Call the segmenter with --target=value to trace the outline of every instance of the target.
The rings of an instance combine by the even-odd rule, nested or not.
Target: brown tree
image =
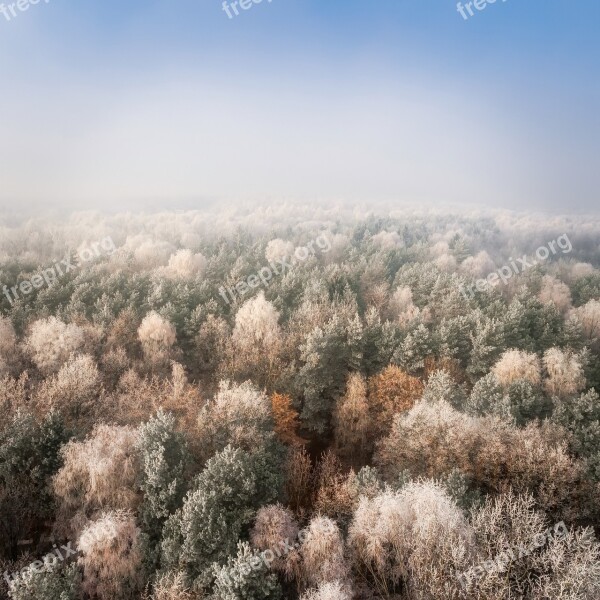
[[[390,365],[378,374],[370,378],[368,385],[369,391],[369,403],[373,434],[371,439],[381,437],[387,434],[390,430],[394,415],[410,409],[421,395],[424,389],[422,382],[418,379],[409,375],[405,371],[394,365]]]
[[[348,378],[346,389],[346,393],[337,400],[333,415],[334,425],[334,434],[336,446],[341,455],[360,460],[365,457],[368,446],[371,423],[369,411],[369,404],[367,398],[367,386],[364,377],[358,373],[351,373]]]
[[[301,437],[298,433],[300,427],[299,414],[292,406],[292,398],[288,395],[274,393],[271,397],[271,401],[273,416],[275,423],[275,431],[279,439],[285,444],[298,446],[306,443],[306,440]]]

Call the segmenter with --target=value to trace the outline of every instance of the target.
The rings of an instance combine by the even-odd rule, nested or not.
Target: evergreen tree
[[[181,508],[169,518],[163,530],[162,553],[162,566],[168,570],[183,570],[196,587],[208,589],[214,581],[213,563],[224,565],[227,557],[235,552],[236,545],[243,531],[250,525],[258,508],[277,499],[281,489],[280,466],[276,465],[268,454],[260,452],[253,454],[229,446],[209,460],[204,470],[196,479]]]
[[[281,596],[281,589],[276,574],[268,572],[268,569],[260,554],[255,550],[253,551],[247,542],[238,542],[237,555],[233,558],[229,557],[227,565],[222,566],[214,565],[215,586],[215,597],[221,600],[279,600]]]
[[[147,536],[147,560],[154,562],[153,556],[158,555],[157,546],[159,542],[163,525],[169,516],[181,505],[186,486],[185,471],[189,456],[183,436],[175,430],[175,420],[173,416],[160,410],[157,415],[139,428],[138,448],[141,464],[139,485],[143,493],[143,499],[139,510],[142,527]]]

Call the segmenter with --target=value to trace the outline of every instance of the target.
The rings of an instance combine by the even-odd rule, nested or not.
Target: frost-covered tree
[[[66,324],[55,317],[51,317],[33,322],[25,343],[32,359],[40,371],[46,374],[55,372],[67,361],[71,354],[79,350],[84,345],[84,330],[75,324]]]
[[[407,325],[411,323],[420,316],[420,310],[413,302],[413,297],[411,288],[407,286],[403,286],[396,289],[390,300],[388,309],[392,318],[396,320],[402,325]]]
[[[539,385],[541,381],[541,370],[539,358],[537,355],[523,351],[512,349],[503,353],[499,360],[493,366],[492,371],[499,382],[505,386],[519,379],[525,380],[535,385]]]
[[[464,565],[472,540],[472,531],[464,515],[441,485],[427,481],[409,483],[398,492],[386,491],[372,498],[365,497],[361,499],[350,526],[348,539],[353,565],[358,572],[372,579],[379,594],[386,597],[404,590],[408,598],[447,598],[453,585],[454,573]]]
[[[328,582],[345,581],[349,575],[349,569],[344,556],[344,543],[340,530],[334,521],[326,517],[314,517],[310,522],[307,528],[301,534],[301,543],[299,551],[302,560],[301,573],[301,582],[308,587],[314,587]]]
[[[31,568],[21,573],[11,581],[9,585],[10,599],[15,600],[78,600],[81,596],[81,577],[76,565],[72,564],[63,568],[47,569],[40,570]]]
[[[553,420],[571,432],[573,436],[573,449],[577,454],[585,459],[589,472],[596,480],[600,482],[600,397],[594,389],[577,397],[562,398],[558,399],[552,416]]]
[[[202,274],[206,268],[207,260],[201,253],[194,254],[191,250],[183,249],[171,256],[165,271],[168,276],[176,278],[191,278]]]
[[[224,360],[227,341],[230,336],[230,329],[226,321],[221,317],[213,315],[209,315],[201,325],[197,334],[194,339],[194,345],[195,367],[201,375],[214,377],[218,371],[220,363]]]
[[[96,520],[88,524],[79,536],[78,549],[80,554],[78,561],[83,571],[83,590],[88,594],[101,600],[127,600],[140,591],[143,584],[141,538],[141,531],[136,525],[135,515],[125,511],[106,512]]]
[[[261,453],[251,454],[229,446],[208,461],[204,470],[196,479],[181,508],[172,515],[165,525],[161,547],[162,553],[162,565],[167,569],[184,571],[190,583],[205,589],[210,588],[214,581],[213,563],[224,565],[229,556],[233,555],[242,532],[251,523],[258,508],[276,499],[279,494],[280,486],[279,476],[266,456]]]
[[[53,490],[58,499],[61,518],[69,533],[80,531],[88,519],[103,510],[136,509],[140,501],[140,496],[136,485],[139,475],[139,457],[136,449],[137,433],[133,428],[104,425],[98,425],[84,441],[71,441],[62,448],[61,453],[64,464],[53,480]]]
[[[215,565],[214,570],[215,581],[214,586],[214,596],[220,600],[279,600],[282,594],[281,587],[275,574],[270,572],[257,551],[253,551],[247,542],[238,542],[237,553],[234,558],[229,557],[227,565]]]
[[[176,341],[176,330],[170,322],[153,310],[143,320],[138,330],[138,336],[142,346],[144,354],[151,364],[158,364],[168,362],[169,355],[172,348]]]
[[[469,364],[472,349],[471,342],[471,336],[473,329],[473,321],[470,315],[459,315],[454,317],[442,319],[437,333],[439,348],[439,354],[445,358],[450,358],[459,361],[463,368]]]
[[[571,311],[571,315],[575,316],[581,324],[584,337],[590,344],[596,345],[600,339],[600,300],[592,299],[584,305],[574,309]]]
[[[435,343],[431,334],[424,324],[420,323],[417,327],[406,336],[399,349],[394,357],[394,361],[398,363],[410,373],[415,374],[420,372],[424,367],[426,357],[434,354],[435,347]]]
[[[254,525],[250,535],[252,546],[262,551],[271,551],[274,556],[271,567],[278,570],[284,570],[289,550],[285,551],[289,548],[294,548],[296,539],[299,531],[299,527],[294,516],[291,511],[279,504],[261,507],[257,514]]]
[[[488,499],[482,507],[473,511],[471,520],[476,547],[471,559],[471,565],[484,564],[484,577],[474,577],[471,569],[464,569],[462,580],[464,587],[462,594],[467,597],[501,598],[524,597],[534,600],[581,598],[594,598],[600,589],[600,548],[590,529],[569,529],[562,523],[555,524],[536,508],[532,496],[507,493]]]
[[[449,373],[443,370],[438,370],[431,374],[424,389],[422,397],[422,401],[426,402],[435,403],[442,400],[447,402],[455,408],[462,409],[466,401],[465,393],[463,389],[450,377]]]
[[[202,442],[202,453],[205,460],[228,445],[241,448],[248,451],[253,451],[258,448],[271,447],[274,441],[274,423],[271,402],[265,393],[260,391],[249,381],[238,385],[228,381],[220,382],[219,391],[213,400],[207,402],[202,408],[198,417],[198,435]]]
[[[543,393],[541,388],[524,379],[518,379],[506,386],[502,386],[505,396],[505,403],[509,410],[510,417],[514,419],[517,424],[521,426],[529,422],[537,419],[542,420],[550,416],[552,409],[552,402],[550,398]]]
[[[161,410],[146,423],[140,426],[137,447],[140,457],[140,479],[139,484],[143,494],[143,498],[140,510],[144,530],[155,542],[158,538],[164,522],[181,505],[186,486],[185,477],[186,464],[190,461],[184,437],[175,428],[175,420],[172,414],[165,413]]]
[[[346,389],[346,393],[337,400],[333,416],[335,441],[340,452],[350,456],[363,456],[367,448],[369,434],[371,427],[369,412],[369,404],[367,398],[367,387],[365,378],[358,373],[351,373],[348,378]]]
[[[267,261],[275,263],[285,258],[290,258],[294,252],[294,244],[288,241],[278,238],[270,241],[269,242],[266,247],[265,254]]]
[[[585,473],[585,464],[569,455],[566,439],[547,426],[543,427],[533,424],[521,429],[494,418],[487,417],[479,418],[471,417],[454,409],[445,400],[436,403],[420,402],[409,411],[397,415],[390,435],[380,443],[374,462],[388,482],[395,482],[407,469],[415,477],[444,477],[457,467],[486,493],[496,493],[511,486],[518,493],[533,493],[539,505],[553,515],[568,518],[597,510],[594,498],[596,493]]]
[[[240,352],[251,351],[256,353],[260,350],[267,351],[277,346],[280,342],[281,333],[279,325],[279,314],[272,303],[266,300],[262,290],[256,297],[245,302],[236,314],[235,325],[232,335],[232,339],[236,350]]]
[[[478,378],[486,375],[505,349],[504,343],[505,339],[502,324],[498,319],[484,319],[478,314],[474,327],[474,331],[470,333],[471,343],[472,348],[469,363],[467,369],[467,373],[473,378]]]
[[[50,479],[57,472],[61,465],[60,448],[68,438],[62,420],[54,413],[49,414],[39,423],[29,414],[18,411],[5,423],[0,424],[0,532],[0,553],[13,558],[17,558],[18,542],[34,536],[40,522],[51,518],[54,509],[49,487]]]
[[[335,399],[343,393],[348,371],[359,368],[362,355],[362,327],[357,318],[345,323],[335,315],[323,328],[317,327],[309,334],[304,344],[300,347],[302,366],[297,375],[295,384],[298,391],[304,395],[304,403],[301,416],[307,427],[314,431],[323,433],[329,426]]]
[[[39,389],[36,395],[36,404],[44,411],[59,410],[69,425],[92,419],[101,412],[101,397],[100,372],[92,357],[88,355],[72,355],[60,369],[56,375],[49,377]]]
[[[262,290],[256,297],[245,302],[236,313],[229,352],[229,359],[234,373],[241,377],[258,376],[260,382],[267,384],[275,377],[279,355],[281,351],[282,333],[279,324],[279,312],[272,303],[266,300]]]
[[[571,307],[571,293],[568,286],[554,277],[546,274],[542,279],[542,282],[539,297],[540,301],[544,303],[551,303],[556,306],[560,313],[565,314]]]
[[[190,588],[185,581],[185,575],[181,572],[167,572],[169,573],[159,574],[153,587],[152,594],[144,596],[144,600],[198,600],[198,596]]]
[[[543,362],[547,377],[544,381],[544,387],[548,394],[556,396],[565,396],[575,394],[583,389],[585,385],[585,379],[583,366],[578,357],[572,352],[563,350],[559,348],[551,348],[544,353]]]
[[[353,596],[351,592],[348,589],[348,585],[340,582],[325,582],[316,589],[310,590],[301,596],[301,600],[351,600]]]
[[[18,351],[16,334],[13,325],[9,318],[0,316],[0,377],[3,377],[11,372],[11,367],[15,362]]]

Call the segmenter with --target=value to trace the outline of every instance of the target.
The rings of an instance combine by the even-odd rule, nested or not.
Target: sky
[[[499,0],[463,19],[454,0],[265,0],[228,17],[221,0],[42,0],[12,15],[7,1],[0,13],[0,206],[17,209],[44,206],[87,209],[154,208],[189,208],[222,201],[338,201],[477,205],[558,212],[598,213],[600,182],[600,3],[596,0]]]

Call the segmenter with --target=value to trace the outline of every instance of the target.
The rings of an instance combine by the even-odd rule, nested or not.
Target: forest
[[[600,219],[491,210],[443,210],[281,205],[120,214],[80,212],[31,218],[0,217],[0,598],[27,600],[590,600],[600,597],[600,544],[594,530],[600,525]]]

